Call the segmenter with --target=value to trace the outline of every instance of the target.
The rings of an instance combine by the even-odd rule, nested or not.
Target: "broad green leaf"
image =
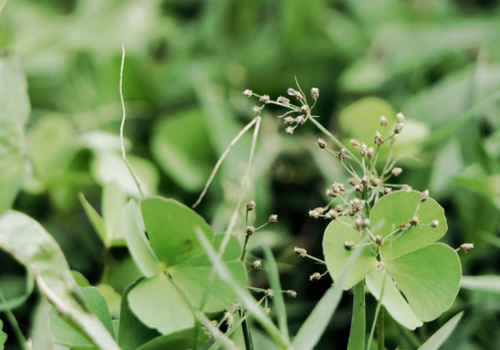
[[[82,192],[78,196],[86,214],[96,232],[103,243],[103,244],[107,246],[106,231],[105,223],[103,219],[86,199]]]
[[[377,267],[378,263],[370,246],[364,246],[361,248],[350,250],[345,247],[345,242],[352,241],[357,245],[364,239],[361,233],[355,228],[355,224],[353,220],[347,217],[341,217],[331,222],[326,229],[323,238],[323,251],[329,272],[336,283],[344,266],[354,251],[361,250],[360,256],[355,262],[346,278],[345,277],[343,288],[346,290],[351,288]]]
[[[1,12],[8,1],[9,0],[0,0],[0,12]]]
[[[89,282],[85,277],[84,275],[77,271],[73,270],[71,270],[71,273],[76,282],[78,286],[83,288],[85,287],[89,287],[91,286]]]
[[[348,350],[354,350],[361,349],[365,348],[366,326],[365,293],[365,287],[363,279],[354,286],[353,311],[351,322],[351,326],[348,345]]]
[[[441,243],[435,243],[422,248],[386,263],[387,270],[392,276],[398,285],[398,287],[403,293],[415,314],[421,320],[427,322],[435,319],[443,312],[450,308],[458,293],[461,276],[461,265],[458,255],[453,249],[446,245]]]
[[[422,321],[418,319],[406,300],[398,289],[392,278],[387,274],[385,270],[380,271],[376,270],[366,277],[366,284],[371,294],[379,301],[385,276],[385,283],[382,303],[394,320],[409,329],[413,330],[418,327],[422,326]]]
[[[209,335],[202,329],[200,329],[197,334],[193,327],[192,329],[183,330],[166,335],[158,337],[139,347],[137,350],[162,350],[166,349],[171,350],[180,350],[191,349],[194,345],[195,335],[197,335],[198,346],[204,343],[209,339]]]
[[[50,313],[51,332],[54,337],[56,343],[73,348],[97,349],[89,338],[79,330],[73,326],[71,321],[67,321],[60,316],[53,307]],[[87,287],[81,289],[86,304],[91,312],[95,314],[106,328],[111,335],[114,335],[114,333],[111,321],[111,317],[106,300],[96,287]]]
[[[283,295],[280,291],[282,290],[281,283],[279,277],[279,273],[275,259],[273,254],[270,248],[266,245],[264,249],[266,261],[266,269],[270,283],[271,287],[275,292],[273,298],[273,304],[275,308],[275,313],[278,319],[278,325],[282,333],[284,338],[289,342],[290,341],[289,336],[287,318],[286,310]]]
[[[3,323],[1,319],[0,320],[0,345],[1,349],[4,349],[4,345],[7,339],[7,335],[4,331],[3,333]]]
[[[100,284],[96,286],[96,287],[105,299],[106,300],[111,317],[117,319],[120,317],[120,313],[121,295],[115,291],[113,287],[108,284]],[[115,339],[117,338],[115,335]]]
[[[420,197],[421,193],[417,191],[405,192],[407,191],[398,191],[381,198],[375,205],[370,214],[370,219],[372,227],[377,228],[372,234],[386,237],[404,223],[408,223],[411,218],[417,214],[420,224],[408,230],[398,238],[382,246],[382,255],[385,261],[399,257],[434,242],[443,236],[447,230],[447,226],[446,219],[443,208],[434,200],[431,197],[424,202],[420,202]],[[439,224],[437,228],[433,228],[428,225],[434,220],[438,220]],[[383,221],[381,225],[377,224]]]
[[[96,315],[88,309],[83,296],[72,275],[63,254],[55,240],[47,233],[41,225],[26,215],[15,211],[9,211],[0,217],[0,247],[8,252],[22,264],[28,266],[34,275],[38,286],[41,292],[54,306],[57,311],[73,323],[77,327],[98,347],[109,350],[119,350],[118,346],[109,332]]]
[[[153,249],[158,259],[167,267],[177,264],[189,258],[199,254],[203,251],[200,244],[196,238],[195,227],[200,227],[207,237],[209,241],[213,241],[214,235],[211,228],[200,215],[188,207],[172,199],[168,199],[157,197],[141,201],[141,207],[145,226]]]
[[[439,349],[441,345],[445,342],[454,330],[459,322],[463,315],[463,311],[453,317],[427,340],[418,350],[435,350]]]
[[[23,305],[31,294],[34,288],[34,277],[29,268],[25,266],[26,271],[25,288],[24,292],[22,295],[11,298],[10,299],[0,303],[0,312],[7,310],[12,310]]]
[[[146,278],[130,291],[128,295],[128,301],[131,309],[134,313],[146,326],[157,330],[163,334],[169,334],[178,331],[190,328],[194,326],[194,319],[191,310],[177,290],[164,273],[160,273],[152,277]]]
[[[460,283],[461,287],[466,289],[478,291],[489,292],[493,292],[500,293],[500,277],[493,275],[488,276],[484,275],[482,276],[463,276]]]
[[[102,216],[106,230],[107,240],[113,245],[125,245],[125,239],[123,221],[124,208],[127,203],[127,198],[125,194],[117,184],[117,183],[113,181],[106,184],[103,189],[102,208]]]
[[[363,250],[359,249],[354,249],[353,252],[343,266],[334,285],[331,286],[315,307],[301,327],[298,333],[292,343],[294,349],[313,349],[316,345],[329,324],[331,318],[335,312],[341,298],[346,279],[349,275],[351,270],[363,253]],[[366,239],[360,242],[364,244]]]
[[[151,277],[161,272],[160,264],[149,243],[145,235],[145,230],[143,221],[139,206],[131,199],[124,209],[124,226],[126,239],[128,248],[137,266],[146,277]]]
[[[24,129],[28,119],[30,111],[30,103],[28,97],[26,80],[18,57],[9,51],[3,50],[0,54],[0,170],[0,211],[0,215],[10,208],[26,177],[26,163]]]
[[[202,189],[211,171],[211,162],[212,154],[205,124],[206,122],[201,111],[194,109],[193,110],[183,111],[175,115],[171,115],[161,120],[153,130],[151,145],[151,149],[155,158],[165,172],[184,188],[187,190],[194,191]]]
[[[161,335],[160,333],[153,329],[147,327],[137,319],[137,318],[130,308],[128,298],[130,291],[144,279],[140,278],[128,287],[123,294],[121,302],[120,319],[118,338],[118,343],[122,350],[134,350],[153,339]]]

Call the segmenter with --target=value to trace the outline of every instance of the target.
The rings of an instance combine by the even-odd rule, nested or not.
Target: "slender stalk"
[[[385,340],[384,341],[385,336],[384,331],[385,333],[384,320],[384,311],[385,309],[383,305],[381,305],[379,313],[377,319],[377,342],[378,344],[377,349],[380,350],[384,350],[385,348],[384,344]]]
[[[246,318],[244,318],[242,324],[242,330],[244,338],[246,350],[253,350],[254,348],[252,339],[250,329],[248,322]],[[240,308],[239,312],[240,318],[244,317],[242,310]]]
[[[348,346],[348,350],[354,350],[363,349],[365,345],[366,327],[365,302],[365,296],[364,279],[355,285],[354,290],[353,313],[350,333]]]
[[[10,309],[4,310],[4,312],[7,320],[10,324],[13,331],[21,347],[21,349],[24,349],[26,344],[26,340],[14,315]],[[0,302],[6,302],[6,300],[3,294],[0,289]]]
[[[240,259],[243,263],[245,260],[247,249],[247,247],[250,235],[247,234],[245,238],[245,241],[243,247],[242,254],[240,258]]]

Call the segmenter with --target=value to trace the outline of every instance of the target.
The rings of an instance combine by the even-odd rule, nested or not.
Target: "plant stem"
[[[243,247],[242,254],[240,258],[240,259],[244,264],[246,255],[248,242],[249,241],[250,235],[247,234],[245,238],[245,241]]]
[[[352,350],[363,349],[365,345],[366,326],[365,305],[365,300],[364,279],[355,285],[354,290],[353,312],[348,346],[348,350]]]
[[[242,330],[244,338],[246,350],[253,350],[254,348],[250,330],[249,325],[247,321],[247,319],[244,319],[242,323]],[[244,317],[242,310],[239,310],[240,319]]]
[[[16,319],[14,315],[10,309],[4,310],[7,319],[10,324],[15,335],[21,347],[21,349],[24,349],[26,344],[26,339],[23,334]],[[3,294],[0,289],[0,302],[6,302],[6,300]]]
[[[381,305],[379,313],[377,319],[377,342],[378,344],[377,349],[379,350],[383,350],[385,349],[384,342],[385,333],[384,322],[384,310],[385,310],[383,305]]]

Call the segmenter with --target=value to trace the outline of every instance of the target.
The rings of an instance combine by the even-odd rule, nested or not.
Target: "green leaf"
[[[106,234],[106,230],[104,221],[102,218],[86,199],[83,194],[84,193],[79,193],[78,197],[79,197],[81,203],[87,216],[103,244],[107,245]]]
[[[26,215],[15,211],[9,211],[0,217],[0,247],[9,253],[22,264],[28,267],[34,275],[38,286],[42,294],[53,304],[55,308],[84,333],[98,347],[109,350],[120,350],[109,332],[103,325],[97,316],[88,309],[83,296],[72,275],[63,254],[55,240],[47,233],[41,225]]]
[[[4,349],[4,345],[7,339],[7,335],[4,331],[3,333],[3,323],[1,319],[0,320],[0,345],[2,350]]]
[[[161,335],[160,333],[153,329],[147,327],[142,323],[137,318],[130,308],[128,298],[130,291],[144,279],[141,278],[134,282],[124,291],[121,302],[120,319],[118,338],[118,343],[122,350],[134,350],[153,339]]]
[[[195,227],[200,227],[203,231],[209,241],[213,241],[214,235],[211,228],[200,215],[188,207],[172,199],[168,199],[157,197],[141,201],[141,207],[145,226],[153,249],[159,261],[168,267],[179,263],[203,252],[200,244],[196,238]]]
[[[33,275],[29,269],[29,268],[25,266],[26,272],[25,286],[25,290],[23,294],[15,297],[0,303],[0,312],[7,310],[12,310],[23,305],[31,294],[34,288],[34,279]]]
[[[354,221],[347,217],[341,217],[330,222],[325,231],[323,239],[323,251],[329,272],[336,283],[343,268],[355,250],[361,250],[360,257],[356,260],[344,282],[343,288],[346,290],[351,288],[377,267],[378,263],[370,246],[365,246],[360,249],[349,250],[343,245],[348,241],[352,241],[358,246],[363,239],[361,234],[356,228]]]
[[[197,344],[198,346],[204,343],[209,339],[209,335],[202,329],[200,328],[196,334],[196,329],[192,328],[190,329],[184,330],[172,333],[162,336],[158,337],[139,347],[137,350],[162,350],[166,349],[171,350],[183,350],[193,348],[194,344],[195,336],[197,335]]]
[[[10,208],[26,177],[26,162],[24,128],[29,116],[30,110],[30,104],[27,92],[27,83],[18,57],[9,51],[4,51],[0,53],[0,153],[2,156],[0,158],[0,179],[0,215]]]
[[[117,184],[117,183],[113,181],[106,184],[103,189],[102,208],[102,215],[106,230],[107,239],[113,246],[121,245],[125,245],[125,239],[123,219],[124,208],[127,203],[127,199],[126,195]]]
[[[278,325],[282,333],[284,338],[289,342],[290,341],[289,336],[286,310],[283,295],[281,292],[282,289],[277,266],[274,256],[270,248],[266,245],[264,249],[266,260],[266,268],[271,286],[274,291],[273,304],[275,308],[275,313],[278,319]]]
[[[492,275],[488,276],[482,275],[484,276],[463,276],[460,283],[461,287],[466,289],[478,291],[500,293],[500,277]]]
[[[134,200],[130,200],[124,210],[124,226],[126,239],[128,248],[137,266],[146,277],[151,277],[161,272],[160,264],[149,243],[145,235],[145,229],[141,213],[139,207]]]
[[[407,191],[398,191],[383,197],[374,206],[370,214],[371,226],[375,228],[373,234],[385,237],[398,228],[403,223],[408,223],[411,218],[417,213],[417,207],[419,207],[418,211],[419,225],[411,228],[398,238],[382,246],[382,255],[385,261],[393,259],[416,250],[424,246],[434,242],[444,236],[447,230],[446,218],[444,214],[444,210],[434,199],[430,198],[424,202],[420,202],[420,197],[421,193],[417,191],[405,192]],[[439,226],[435,228],[428,226],[434,220],[439,220]]]
[[[386,269],[392,276],[397,283],[399,288],[403,293],[415,314],[422,321],[430,321],[435,319],[443,312],[450,308],[458,293],[461,276],[461,265],[458,255],[453,249],[446,245],[441,243],[435,243],[405,255],[386,263]]]
[[[364,281],[360,281],[355,285],[354,289],[353,312],[351,323],[351,327],[349,337],[348,350],[353,350],[362,349],[365,347],[366,327],[365,295]]]
[[[454,330],[459,322],[463,315],[463,311],[456,315],[452,318],[436,332],[418,349],[421,350],[435,350],[439,349],[441,345],[445,342]]]
[[[85,277],[84,275],[77,271],[73,270],[71,270],[71,273],[76,282],[78,286],[83,288],[85,287],[89,287],[91,286],[89,282]]]

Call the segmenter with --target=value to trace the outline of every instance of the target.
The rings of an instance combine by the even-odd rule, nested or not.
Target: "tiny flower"
[[[344,184],[342,183],[338,183],[338,184],[340,191],[345,191],[346,189]]]
[[[284,123],[290,125],[294,123],[295,122],[295,118],[291,117],[292,116],[288,116],[283,119]]]
[[[300,115],[299,117],[298,115],[295,119],[295,122],[299,125],[303,125],[305,123],[305,119],[304,117]]]
[[[359,182],[356,178],[352,177],[348,179],[349,184],[355,186],[353,185],[357,185]]]
[[[319,89],[317,88],[312,88],[311,91],[311,97],[315,100],[317,100],[319,97]]]
[[[352,241],[347,241],[344,243],[344,247],[349,250],[351,250],[355,247],[355,243]]]
[[[362,192],[364,188],[363,185],[359,184],[358,184],[354,186],[354,189],[358,192]]]
[[[396,134],[400,134],[402,132],[404,125],[403,123],[398,123],[400,124],[397,124],[394,130],[395,135]]]
[[[294,133],[294,128],[290,126],[285,129],[286,133],[291,135],[292,134]]]
[[[292,96],[296,96],[295,95],[297,92],[295,89],[291,88],[290,87],[287,91],[288,95]]]
[[[359,141],[355,139],[351,139],[350,142],[350,144],[353,146],[351,147],[358,148],[360,147],[360,143]]]
[[[309,106],[307,105],[303,105],[301,108],[301,110],[302,114],[307,115],[309,115],[311,111]]]
[[[342,204],[338,204],[335,208],[335,210],[339,213],[343,211],[343,206]]]
[[[347,149],[343,148],[339,151],[338,156],[338,157],[341,162],[344,158],[345,160],[346,154],[346,150]]]
[[[246,234],[248,235],[252,235],[255,231],[255,227],[253,226],[247,226],[246,230]]]
[[[429,191],[428,189],[423,192],[422,193],[420,197],[420,201],[422,202],[426,201],[429,197]]]
[[[251,264],[252,269],[257,270],[261,268],[261,260],[255,260],[252,264],[252,266]]]
[[[246,208],[247,211],[251,211],[256,207],[256,203],[253,201],[249,201],[251,202],[247,203]]]
[[[296,298],[297,296],[297,292],[293,290],[287,290],[287,296],[291,298]]]
[[[280,95],[277,99],[277,102],[284,105],[288,106],[290,104],[290,100],[288,98],[281,96]]]
[[[410,225],[413,226],[417,226],[419,224],[419,220],[417,216],[415,216],[411,218],[409,222]]]
[[[226,318],[226,323],[229,325],[233,325],[234,323],[234,315],[231,313],[226,313],[227,317]]]
[[[369,147],[368,150],[368,151],[367,155],[368,159],[373,159],[375,154],[374,148],[373,147]]]
[[[407,191],[405,192],[410,192],[412,191],[412,187],[406,184],[402,186],[401,189],[402,190]]]
[[[382,247],[383,241],[383,237],[379,235],[375,236],[375,241],[376,245],[380,247],[381,245]]]
[[[268,104],[270,103],[270,99],[269,95],[262,95],[259,100],[259,101],[265,103],[263,104]]]
[[[266,296],[270,298],[272,298],[274,296],[274,292],[273,289],[267,289],[265,293]]]
[[[259,115],[261,112],[262,108],[257,106],[253,106],[255,107],[252,107],[252,113],[256,115]]]
[[[363,157],[367,156],[368,152],[368,150],[367,145],[363,143],[360,150],[360,155]]]
[[[431,227],[434,228],[438,227],[439,223],[439,221],[437,220],[433,220],[430,224]]]
[[[378,146],[382,145],[383,141],[381,135],[377,130],[375,135],[374,142],[377,146]]]
[[[320,138],[319,138],[317,142],[319,147],[322,149],[324,149],[328,146],[327,145],[324,139]]]
[[[402,168],[396,167],[391,170],[393,171],[391,171],[394,176],[398,176],[403,172]]]
[[[271,309],[267,307],[268,308],[263,308],[263,312],[267,315],[269,315],[271,311]]]
[[[252,96],[253,92],[252,90],[248,89],[246,89],[243,93],[245,96],[250,97]]]
[[[321,278],[321,274],[317,272],[313,273],[310,277],[310,281],[319,281]]]
[[[332,220],[336,220],[338,217],[339,216],[337,211],[333,210],[329,210],[326,215],[326,218]]]
[[[472,243],[465,243],[460,246],[460,250],[463,252],[467,252],[467,251],[472,249],[474,248],[474,244]]]
[[[397,117],[397,122],[400,123],[404,123],[405,121],[405,115],[404,117],[403,112],[402,114],[401,112],[397,114],[396,119]]]
[[[388,125],[388,121],[386,117],[385,116],[381,116],[380,119],[380,125],[384,127],[386,127]]]
[[[366,175],[362,177],[361,181],[361,185],[364,187],[368,187],[369,183],[369,177],[370,176]]]
[[[412,226],[408,223],[402,223],[400,227],[402,231],[403,231],[411,227]]]
[[[362,227],[364,228],[369,227],[370,223],[370,220],[368,219],[366,219],[362,221],[361,226]]]
[[[355,221],[356,227],[358,230],[362,228],[363,226],[363,220],[361,218],[357,218]]]
[[[385,264],[383,262],[379,262],[378,266],[377,264],[377,269],[378,271],[382,271],[385,267]]]
[[[278,220],[278,215],[274,214],[270,215],[268,222],[271,223],[276,223]]]
[[[384,188],[384,195],[388,195],[388,194],[392,193],[392,189],[388,187]]]
[[[301,257],[305,257],[307,253],[306,249],[297,247],[294,248],[294,253]]]
[[[332,189],[333,188],[329,188],[326,190],[326,194],[331,197],[334,198],[338,197],[339,194]]]

